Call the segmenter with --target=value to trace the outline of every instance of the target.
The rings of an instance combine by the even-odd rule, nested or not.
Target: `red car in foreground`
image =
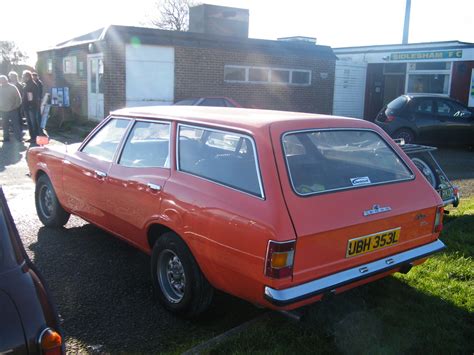
[[[28,150],[28,163],[36,188],[37,215],[45,225],[52,227],[65,225],[71,212],[110,232],[151,256],[151,274],[158,298],[167,309],[186,316],[194,316],[204,311],[211,302],[215,288],[265,307],[290,310],[319,300],[326,295],[338,293],[396,272],[404,272],[446,246],[438,239],[442,227],[443,201],[414,164],[383,130],[371,123],[361,120],[300,113],[258,110],[169,106],[125,109],[113,112],[80,144],[66,147],[48,146]]]

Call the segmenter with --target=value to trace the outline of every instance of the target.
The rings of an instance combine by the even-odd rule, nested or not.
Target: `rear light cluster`
[[[433,228],[434,233],[439,233],[442,231],[443,227],[443,218],[444,210],[443,206],[438,206],[437,209],[434,224],[434,230]]]
[[[62,338],[60,334],[50,328],[46,328],[41,334],[39,338],[39,344],[41,351],[39,353],[47,355],[59,355],[63,354],[62,347]]]
[[[295,246],[295,240],[284,242],[279,242],[270,240],[268,244],[267,251],[266,260],[265,275],[276,279],[292,276],[293,271],[293,267]]]

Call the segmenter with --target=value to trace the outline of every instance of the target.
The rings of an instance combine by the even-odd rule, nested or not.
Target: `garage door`
[[[338,60],[336,63],[335,79],[333,109],[333,114],[335,115],[359,118],[363,118],[364,114],[365,87],[366,83],[366,75],[367,65],[364,63],[355,63]]]
[[[126,45],[126,105],[129,107],[159,105],[167,105],[173,103],[174,99],[174,48],[170,47],[143,45],[136,46],[132,45]]]

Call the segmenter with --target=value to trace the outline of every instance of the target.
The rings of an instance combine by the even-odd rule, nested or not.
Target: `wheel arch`
[[[147,233],[147,240],[150,251],[152,250],[154,245],[158,239],[162,237],[165,234],[171,232],[175,234],[189,247],[188,243],[184,240],[179,233],[163,224],[156,222],[151,224],[148,228]]]

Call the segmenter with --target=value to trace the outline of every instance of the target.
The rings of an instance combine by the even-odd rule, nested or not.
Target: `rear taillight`
[[[279,242],[270,240],[268,244],[267,251],[265,266],[265,275],[274,278],[282,278],[292,276],[293,268],[294,255],[295,245],[295,240],[284,242]]]
[[[51,355],[58,355],[62,354],[62,338],[60,334],[50,328],[46,328],[41,334],[39,338],[39,344],[42,354]]]
[[[395,116],[393,115],[388,115],[385,120],[385,122],[391,122],[395,120]]]
[[[437,209],[435,218],[434,227],[434,233],[439,233],[442,231],[443,227],[442,219],[443,219],[444,210],[443,206],[439,206]]]

